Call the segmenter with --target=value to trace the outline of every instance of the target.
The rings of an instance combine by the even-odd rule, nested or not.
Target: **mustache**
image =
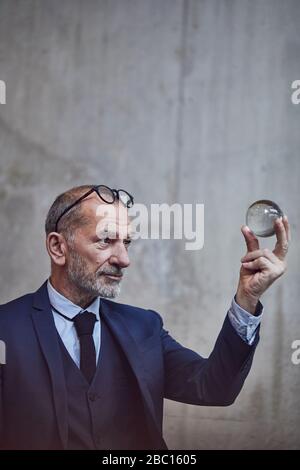
[[[123,276],[123,272],[122,269],[114,268],[116,269],[112,269],[108,270],[106,269],[104,270],[100,269],[97,271],[97,275],[105,274],[110,275]]]

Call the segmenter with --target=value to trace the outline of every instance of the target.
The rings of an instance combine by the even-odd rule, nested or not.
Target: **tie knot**
[[[80,337],[86,335],[92,335],[93,333],[95,322],[97,321],[96,316],[95,314],[87,311],[85,311],[85,312],[77,314],[73,319],[75,328],[77,332],[78,337]]]

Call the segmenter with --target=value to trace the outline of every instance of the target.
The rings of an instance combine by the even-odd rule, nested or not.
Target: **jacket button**
[[[99,397],[98,395],[94,393],[90,393],[88,397],[89,397],[89,400],[93,402],[97,400]]]

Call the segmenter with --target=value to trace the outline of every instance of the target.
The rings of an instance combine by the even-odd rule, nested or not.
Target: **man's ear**
[[[63,235],[56,232],[52,232],[47,236],[46,243],[46,247],[49,255],[54,264],[60,266],[64,266],[66,262],[66,254],[68,250],[67,243]]]

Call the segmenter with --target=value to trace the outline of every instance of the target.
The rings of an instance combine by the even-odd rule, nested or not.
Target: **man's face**
[[[130,224],[126,207],[121,203],[109,204],[101,203],[94,194],[91,198],[83,201],[81,210],[83,215],[87,216],[90,223],[77,229],[75,233],[75,239],[69,246],[69,251],[66,262],[67,275],[70,282],[82,293],[109,298],[115,298],[120,292],[120,286],[124,269],[129,266],[128,247],[131,241],[130,234]]]

